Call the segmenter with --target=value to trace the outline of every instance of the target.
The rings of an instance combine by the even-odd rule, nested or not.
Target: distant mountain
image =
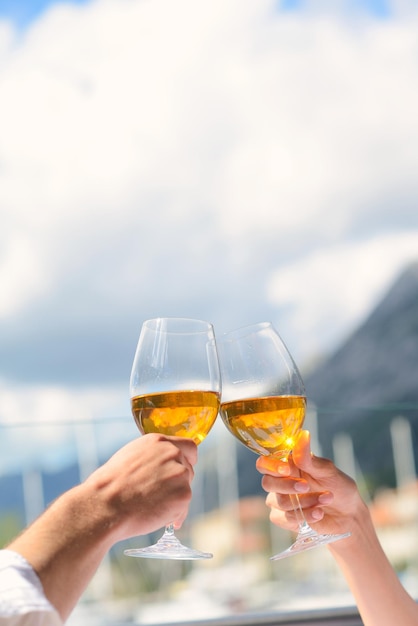
[[[410,421],[414,439],[415,455],[418,463],[418,262],[406,269],[389,289],[384,298],[361,325],[333,355],[319,366],[309,375],[304,377],[308,399],[317,406],[319,439],[323,455],[333,458],[333,439],[337,434],[346,433],[352,438],[356,459],[372,493],[378,486],[395,486],[394,466],[390,433],[390,423],[395,416],[403,415]],[[261,477],[255,468],[256,455],[239,443],[235,441],[238,470],[238,488],[240,496],[266,495],[261,486]],[[215,471],[207,470],[200,499],[208,511],[218,506],[218,478]],[[235,480],[232,476],[225,476],[225,480]]]
[[[21,527],[26,524],[25,513],[24,492],[23,481],[24,479],[22,474],[13,474],[11,475],[0,476],[0,515],[13,513],[17,517],[17,521]],[[41,476],[44,502],[39,505],[47,506],[63,492],[79,482],[79,470],[75,463],[56,472],[41,472]]]
[[[389,425],[392,419],[400,414],[404,416],[411,422],[416,460],[418,458],[418,262],[408,267],[398,278],[378,305],[364,322],[331,357],[305,379],[308,398],[317,405],[319,438],[324,455],[332,457],[332,440],[337,433],[345,432],[352,437],[355,453],[360,466],[372,488],[383,484],[394,485],[393,461]]]

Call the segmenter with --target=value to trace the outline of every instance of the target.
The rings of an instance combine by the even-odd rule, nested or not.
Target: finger
[[[316,479],[321,480],[331,478],[336,474],[336,469],[333,463],[328,459],[314,455],[311,450],[311,440],[309,431],[304,430],[301,431],[292,454],[292,460],[299,469]]]
[[[261,483],[264,490],[268,492],[274,492],[284,494],[304,493],[308,492],[310,488],[308,483],[304,478],[290,477],[283,477],[283,478],[267,474],[263,476]]]
[[[266,499],[266,505],[272,510],[279,511],[283,513],[293,511],[293,505],[289,495],[273,493],[269,493]]]
[[[279,501],[280,507],[274,506],[270,506],[270,514],[269,516],[272,523],[286,529],[292,530],[296,530],[298,526],[298,517],[292,505],[288,496],[280,496]],[[304,517],[308,524],[314,524],[325,518],[325,512],[321,507],[314,506],[306,508],[303,508]]]
[[[273,456],[259,456],[256,462],[256,467],[258,471],[262,474],[267,474],[285,476],[289,476],[291,471],[288,462],[277,458]]]
[[[274,525],[278,526],[283,529],[293,531],[297,531],[298,527],[298,521],[296,517],[295,513],[293,509],[285,512],[277,509],[272,509],[269,516],[270,520]]]
[[[333,500],[333,494],[328,492],[324,493],[308,493],[299,496],[300,505],[303,510],[321,506],[325,506],[331,504]],[[293,509],[293,504],[289,496],[290,494],[270,492],[266,498],[266,505],[272,508],[277,508],[286,511]]]
[[[187,516],[187,512],[181,516],[173,521],[172,523],[175,530],[179,530],[181,527]]]
[[[305,519],[308,524],[313,524],[323,519],[325,515],[325,513],[323,509],[319,507],[313,507],[309,508],[303,509],[303,514]]]
[[[298,518],[294,510],[285,512],[276,510],[271,510],[269,517],[271,522],[283,529],[294,531],[298,531],[299,525]],[[320,509],[312,509],[303,512],[307,523],[313,526],[316,523],[321,521],[324,517],[324,512]]]
[[[164,438],[174,444],[182,453],[189,464],[193,466],[197,463],[198,455],[197,446],[192,439],[190,439],[183,437],[171,436],[165,435]]]
[[[312,469],[312,463],[311,442],[310,433],[306,430],[300,431],[300,432],[293,450],[292,453],[292,460],[298,468],[303,470],[309,473],[309,470]]]

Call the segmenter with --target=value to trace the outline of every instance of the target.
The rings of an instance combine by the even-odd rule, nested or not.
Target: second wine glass
[[[254,452],[261,455],[270,455],[286,461],[293,448],[304,421],[306,409],[306,396],[303,382],[297,367],[285,345],[277,332],[269,322],[264,322],[230,332],[219,339],[218,346],[222,379],[221,417],[229,430],[239,441]],[[347,537],[350,533],[338,535],[318,533],[311,528],[306,521],[297,495],[291,495],[291,499],[299,524],[299,531],[295,541],[288,549],[270,558],[275,560]]]
[[[155,318],[143,323],[131,372],[130,389],[132,412],[137,425],[142,434],[154,432],[189,438],[197,444],[201,443],[208,434],[216,419],[219,410],[221,386],[219,367],[214,331],[210,323],[200,320],[177,318]],[[168,519],[168,524],[163,535],[157,543],[148,547],[124,550],[125,555],[136,557],[175,559],[201,559],[213,557],[211,553],[198,551],[181,544],[175,535],[173,526]]]

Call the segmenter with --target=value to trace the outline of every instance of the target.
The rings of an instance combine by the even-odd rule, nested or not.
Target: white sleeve
[[[0,626],[62,626],[63,622],[56,610],[46,598],[39,578],[29,563],[19,554],[10,550],[0,550]]]

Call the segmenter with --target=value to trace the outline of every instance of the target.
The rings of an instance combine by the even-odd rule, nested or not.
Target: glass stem
[[[316,534],[316,532],[310,527],[305,518],[300,502],[298,495],[294,494],[290,494],[290,498],[293,508],[295,512],[298,524],[299,530],[299,534],[307,535],[308,534]]]
[[[174,527],[172,522],[165,527],[165,534],[171,536],[175,535],[174,534]]]

